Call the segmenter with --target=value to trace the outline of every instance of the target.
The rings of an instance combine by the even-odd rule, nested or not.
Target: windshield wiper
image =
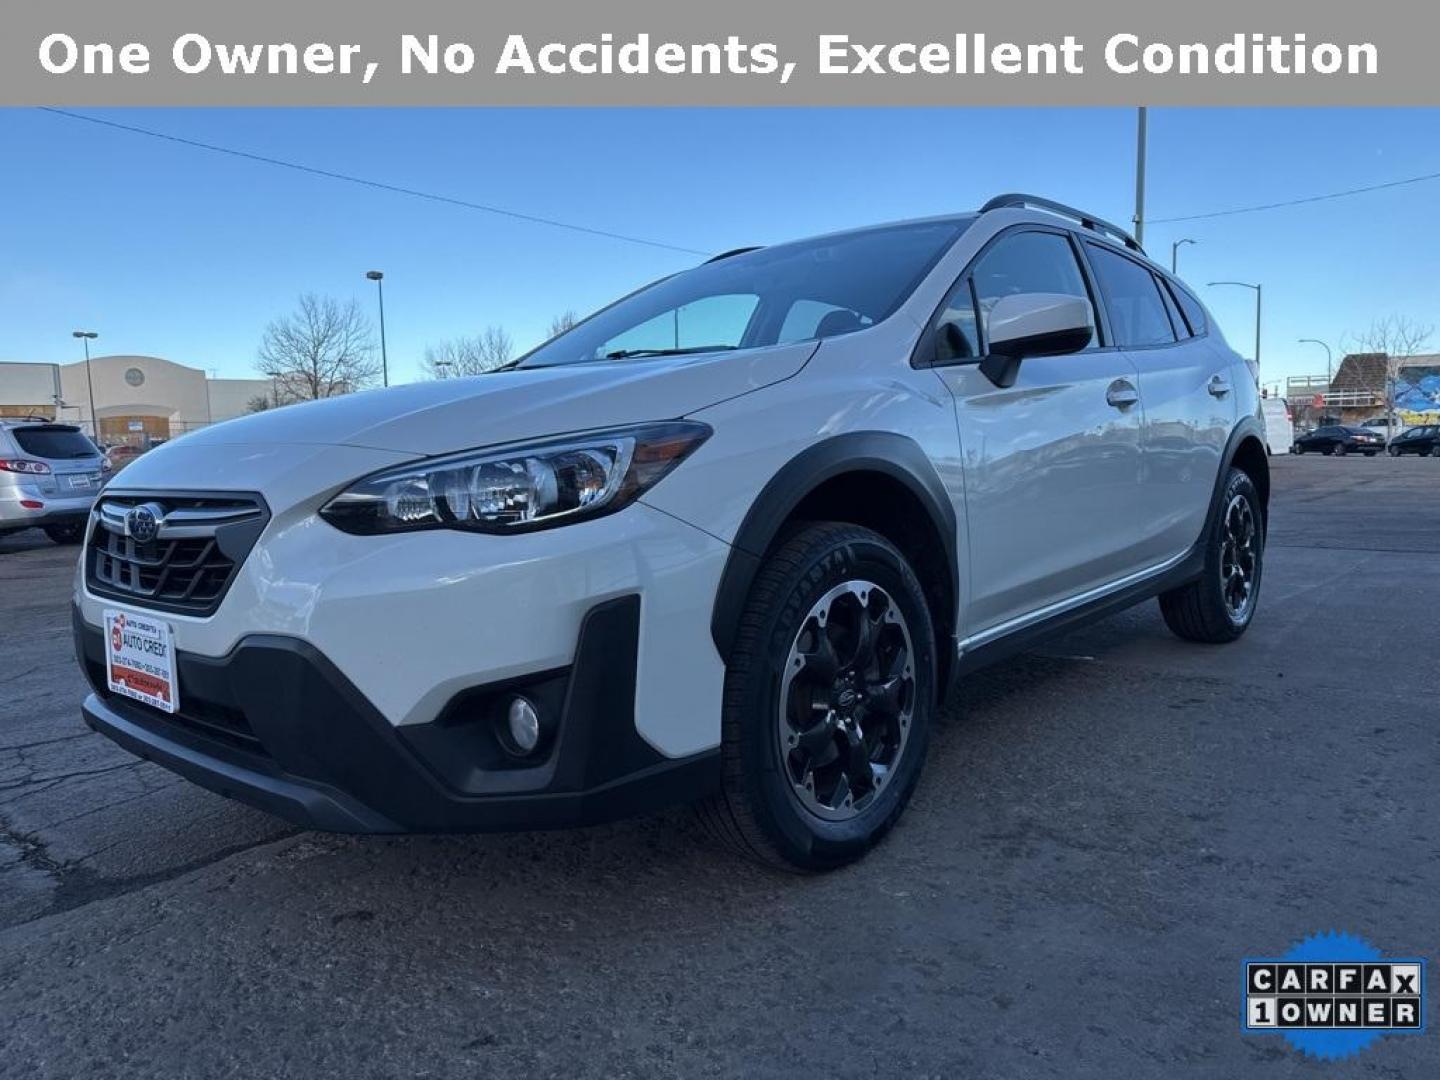
[[[623,349],[604,354],[604,358],[610,360],[618,360],[641,357],[651,357],[680,355],[735,350],[739,346],[729,345],[707,345],[683,348],[637,349]]]

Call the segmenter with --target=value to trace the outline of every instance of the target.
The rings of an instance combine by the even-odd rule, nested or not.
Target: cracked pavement
[[[577,832],[464,837],[343,837],[305,832],[190,785],[85,730],[77,714],[84,683],[71,655],[68,598],[74,555],[33,532],[0,539],[0,623],[9,669],[0,686],[0,1077],[467,1076],[647,1077],[817,1074],[1000,1077],[1310,1077],[1325,1071],[1273,1038],[1239,1034],[1238,963],[1330,927],[1363,934],[1385,953],[1440,957],[1437,723],[1440,719],[1440,461],[1275,458],[1275,513],[1257,623],[1236,646],[1189,646],[1169,636],[1150,602],[969,679],[942,715],[920,791],[895,834],[861,865],[823,878],[793,878],[742,864],[704,843],[683,811]],[[1342,1068],[1346,1076],[1440,1076],[1434,1003],[1427,1035],[1385,1039]]]

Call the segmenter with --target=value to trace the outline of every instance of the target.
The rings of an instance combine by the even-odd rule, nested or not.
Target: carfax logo
[[[1294,1049],[1324,1060],[1350,1057],[1385,1034],[1415,1034],[1425,1030],[1425,960],[1383,958],[1378,950],[1359,937],[1334,931],[1308,938],[1275,959],[1248,959],[1243,962],[1244,997],[1242,1026],[1246,1034],[1282,1034]]]

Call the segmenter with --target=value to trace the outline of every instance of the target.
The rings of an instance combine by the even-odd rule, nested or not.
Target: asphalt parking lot
[[[706,844],[682,811],[597,829],[511,836],[362,838],[300,833],[134,759],[80,723],[81,677],[72,659],[67,604],[74,554],[31,532],[0,541],[0,1018],[0,1075],[262,1077],[627,1076],[1267,1077],[1440,1075],[1440,1036],[1433,1002],[1426,1035],[1386,1038],[1344,1066],[1307,1061],[1276,1038],[1239,1034],[1239,962],[1332,927],[1361,934],[1387,954],[1440,958],[1437,729],[1440,725],[1440,462],[1431,459],[1275,458],[1273,520],[1259,614],[1248,636],[1229,648],[1187,645],[1169,636],[1152,602],[971,678],[945,710],[921,788],[900,828],[861,865],[826,877],[794,878],[742,864]]]

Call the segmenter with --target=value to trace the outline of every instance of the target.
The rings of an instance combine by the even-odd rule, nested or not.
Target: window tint
[[[799,299],[790,307],[780,328],[777,343],[786,343],[836,335],[872,325],[873,320],[856,312],[849,308],[817,300]]]
[[[1208,325],[1203,305],[1183,286],[1171,279],[1168,283],[1171,287],[1175,298],[1178,302],[1194,335],[1199,336],[1208,332]]]
[[[1144,347],[1174,342],[1176,338],[1152,273],[1145,267],[1109,249],[1091,244],[1090,249],[1091,260],[1104,298],[1116,344],[1125,347]]]
[[[98,456],[99,450],[89,439],[77,429],[72,427],[33,427],[13,429],[12,434],[17,444],[24,453],[40,458],[63,460]]]
[[[1025,293],[1054,293],[1090,299],[1086,283],[1067,238],[1059,234],[1044,232],[1021,232],[1004,237],[979,260],[972,273],[975,296],[978,302],[981,321],[988,327],[989,313],[1001,297]],[[1093,334],[1087,347],[1095,343]]]
[[[968,274],[956,284],[947,297],[936,321],[937,328],[949,324],[955,327],[954,333],[943,335],[937,334],[936,345],[936,362],[944,363],[977,357],[980,353],[978,328],[970,282]]]
[[[710,346],[735,348],[739,346],[759,300],[755,295],[730,294],[704,297],[661,313],[600,344],[597,351],[599,355],[625,351],[680,349],[697,349]]]
[[[1157,286],[1169,317],[1176,337],[1181,340],[1190,336],[1190,331],[1170,292],[1162,280],[1156,277]]]
[[[755,347],[777,344],[782,327],[798,300],[812,301],[854,313],[860,324],[846,319],[848,330],[879,322],[894,313],[974,219],[966,217],[916,222],[857,231],[769,247],[708,262],[652,284],[601,311],[522,358],[521,366],[534,367],[597,361],[618,350],[650,350],[725,345]],[[841,319],[830,312],[817,318],[812,332],[827,335],[840,332]],[[673,323],[677,310],[680,323],[678,336]]]

